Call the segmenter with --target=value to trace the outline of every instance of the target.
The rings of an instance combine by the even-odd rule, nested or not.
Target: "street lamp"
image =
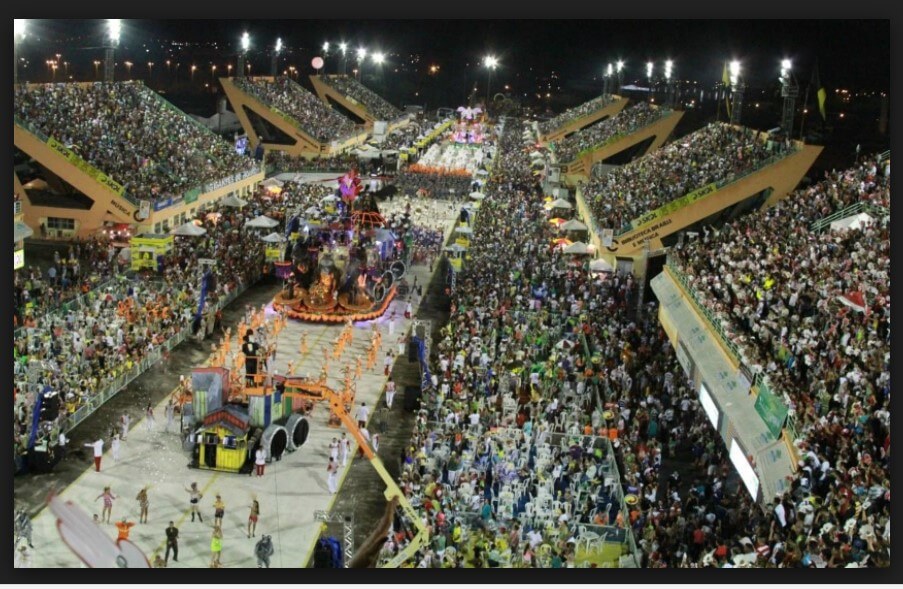
[[[242,35],[241,40],[241,50],[238,56],[238,68],[237,76],[242,77],[246,76],[245,69],[245,58],[250,46],[250,38],[249,34],[246,30]]]
[[[271,64],[271,75],[275,78],[277,74],[278,70],[278,63],[279,55],[283,46],[281,38],[277,38],[276,44],[274,50],[272,57]]]
[[[148,71],[148,76],[149,80],[152,79],[152,69],[154,65],[154,62],[150,61],[148,63],[147,61]]]
[[[193,82],[195,72],[197,68],[197,66],[193,64],[190,69],[191,73],[191,81]]]
[[[113,82],[114,78],[114,50],[118,47],[122,28],[121,19],[107,19],[107,42],[105,46],[104,73],[104,82]]]
[[[217,67],[214,63],[211,67],[211,77],[212,81],[215,81],[215,74]]]
[[[18,84],[18,55],[17,57],[18,42],[24,38],[26,34],[26,19],[14,19],[14,84]]]
[[[230,78],[231,76],[231,71],[233,67],[231,64],[227,64],[227,73]]]
[[[131,67],[133,66],[133,63],[129,61],[126,61],[124,62],[127,68],[127,76],[130,78]]]
[[[95,70],[95,78],[96,80],[99,76],[99,67],[101,63],[102,62],[98,60],[94,60],[93,62]]]
[[[489,55],[484,58],[483,64],[487,69],[487,95],[486,102],[487,110],[491,97],[491,76],[493,71],[498,67],[499,63],[498,58],[492,55]]]

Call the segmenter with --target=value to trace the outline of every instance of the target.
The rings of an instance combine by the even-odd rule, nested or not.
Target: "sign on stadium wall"
[[[716,183],[711,183],[670,202],[631,221],[631,227],[635,229],[641,226],[661,218],[671,213],[688,206],[718,189]]]

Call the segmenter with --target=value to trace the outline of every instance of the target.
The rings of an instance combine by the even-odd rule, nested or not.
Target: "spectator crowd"
[[[554,143],[554,151],[558,161],[562,163],[570,163],[583,151],[603,146],[654,122],[667,113],[664,109],[654,107],[644,101],[620,112],[616,115],[594,124],[568,136],[558,142]]]
[[[139,82],[98,83],[19,85],[14,92],[14,115],[42,134],[61,143],[87,162],[123,186],[126,194],[134,198],[153,200],[182,195],[185,191],[202,187],[207,183],[240,173],[253,173],[257,168],[252,158],[238,155],[231,145],[168,103]]]
[[[347,96],[362,104],[377,120],[391,122],[398,118],[404,113],[353,77],[341,75],[334,75],[326,78],[327,83]]]
[[[593,113],[613,102],[612,96],[604,94],[565,111],[548,120],[540,122],[538,126],[541,135],[546,135],[575,120]]]
[[[680,138],[641,158],[602,175],[594,175],[583,187],[583,195],[599,227],[620,230],[628,228],[634,219],[710,183],[727,181],[755,170],[770,158],[786,152],[787,147],[784,143],[764,141],[756,130],[719,123],[712,123],[698,131]]]
[[[354,123],[331,108],[312,93],[287,77],[278,77],[272,82],[262,79],[242,77],[233,79],[236,86],[243,91],[260,100],[269,107],[273,107],[295,120],[304,132],[321,142],[327,142],[344,138],[354,134],[356,130]]]

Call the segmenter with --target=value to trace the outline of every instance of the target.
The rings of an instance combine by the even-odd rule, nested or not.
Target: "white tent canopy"
[[[285,183],[274,177],[272,177],[263,181],[262,184],[265,187],[275,186],[281,188]]]
[[[481,200],[485,199],[485,194],[481,192],[476,191],[469,194],[470,198],[477,200]]]
[[[459,226],[455,228],[455,232],[466,235],[473,234],[473,230],[468,226]]]
[[[873,217],[863,212],[834,221],[830,223],[830,229],[833,231],[842,231],[858,229],[864,225],[873,221]]]
[[[173,235],[186,236],[201,236],[207,233],[206,229],[203,228],[196,225],[192,222],[187,222],[174,229],[172,232]]]
[[[589,268],[591,272],[613,272],[614,269],[610,263],[605,260],[600,258],[594,260],[590,263]]]
[[[559,226],[559,229],[567,231],[580,231],[587,230],[587,225],[576,219],[572,219]]]
[[[25,223],[17,220],[14,224],[14,236],[13,241],[16,242],[20,241],[26,238],[31,237],[34,233],[33,229]]]
[[[463,252],[467,250],[467,248],[456,243],[453,244],[445,248],[446,251],[457,252]]]
[[[245,227],[260,228],[273,228],[279,225],[279,222],[271,218],[264,215],[261,215],[249,221],[245,225]]]
[[[269,243],[279,243],[285,241],[286,238],[279,233],[273,232],[262,238],[262,241]]]
[[[234,195],[229,195],[220,201],[221,205],[229,207],[235,207],[240,208],[247,205],[247,201],[238,197]]]
[[[589,247],[586,243],[580,242],[575,242],[570,245],[564,248],[563,253],[568,254],[590,254]]]
[[[550,203],[550,208],[572,209],[573,208],[571,204],[567,201],[559,198],[554,201]]]

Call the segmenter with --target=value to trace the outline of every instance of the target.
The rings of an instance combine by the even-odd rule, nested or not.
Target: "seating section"
[[[574,161],[581,152],[602,146],[652,123],[669,112],[662,108],[654,109],[647,103],[642,102],[620,112],[616,115],[574,133],[554,144],[554,151],[559,162],[565,164]]]
[[[539,130],[542,135],[546,135],[575,120],[593,113],[613,102],[613,98],[609,95],[602,95],[582,104],[567,110],[560,114],[546,121],[539,123]]]
[[[400,117],[404,113],[399,109],[395,107],[379,95],[365,86],[353,77],[336,75],[324,79],[328,84],[361,104],[379,120],[392,121]]]

